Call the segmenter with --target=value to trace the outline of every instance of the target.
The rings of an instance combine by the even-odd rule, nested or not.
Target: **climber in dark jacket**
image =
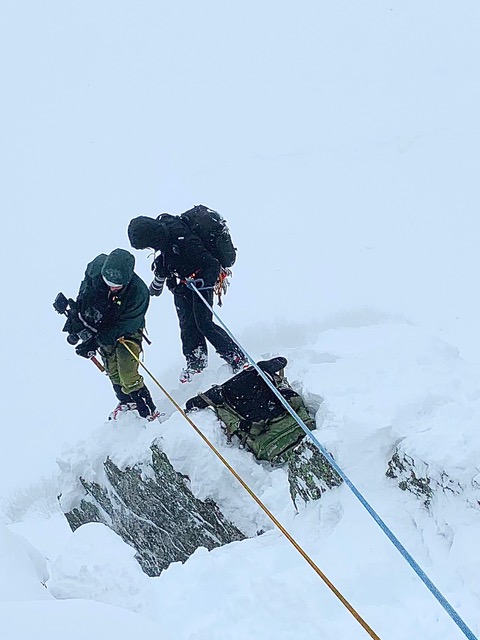
[[[119,402],[110,417],[115,419],[120,411],[136,409],[141,417],[152,419],[159,416],[150,393],[138,371],[138,358],[142,350],[143,330],[145,326],[145,317],[149,302],[149,294],[148,287],[134,271],[135,257],[125,249],[116,249],[108,255],[102,253],[87,265],[84,279],[81,283],[75,307],[80,322],[84,328],[80,335],[84,341],[76,347],[77,355],[89,358],[98,350],[101,356]],[[118,339],[123,337],[136,358],[129,351]]]
[[[200,239],[180,217],[164,213],[156,219],[144,216],[135,217],[129,224],[128,233],[131,245],[136,249],[152,248],[157,254],[152,267],[154,274],[154,279],[149,287],[150,295],[158,296],[162,293],[165,282],[174,295],[174,301],[179,321],[182,349],[186,362],[186,367],[181,371],[180,382],[190,382],[193,376],[203,370],[208,364],[207,340],[212,344],[217,352],[230,366],[234,373],[240,370],[246,361],[241,350],[222,328],[213,322],[212,313],[195,292],[188,288],[185,283],[186,278],[200,279],[204,285],[200,292],[211,307],[213,303],[213,288],[220,274],[221,265],[205,247]]]

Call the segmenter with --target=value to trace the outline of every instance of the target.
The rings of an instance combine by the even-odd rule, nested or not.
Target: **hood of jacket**
[[[128,237],[133,248],[138,249],[142,249],[151,248],[155,250],[165,250],[167,243],[166,230],[164,225],[160,220],[144,216],[140,216],[131,220],[128,229]]]
[[[106,258],[101,269],[101,275],[109,284],[120,286],[120,285],[124,286],[128,285],[134,273],[135,259],[133,255],[126,250],[119,248],[117,248],[110,253]]]

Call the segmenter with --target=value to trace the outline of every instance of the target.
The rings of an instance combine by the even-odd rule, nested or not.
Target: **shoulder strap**
[[[201,393],[197,395],[209,406],[213,408],[219,407],[223,407],[236,416],[240,420],[244,419],[228,401],[225,396],[222,386],[215,387],[219,397],[218,401],[214,401],[209,397],[205,394]]]

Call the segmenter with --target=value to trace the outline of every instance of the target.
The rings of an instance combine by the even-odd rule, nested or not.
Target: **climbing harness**
[[[194,291],[209,309],[230,337],[242,351],[249,362],[283,405],[319,450],[328,462],[339,475],[396,548],[424,583],[432,594],[469,640],[478,640],[477,638],[456,611],[446,599],[402,544],[339,466],[334,459],[313,434],[294,410],[287,402],[261,369],[235,337],[218,315],[196,288],[194,280],[187,281],[187,286]]]
[[[278,520],[274,515],[249,486],[234,469],[174,399],[130,348],[127,341],[123,338],[118,339],[137,361],[164,394],[201,438],[232,474],[268,517],[288,540],[340,601],[357,621],[374,640],[381,640],[380,638],[321,570],[300,545]]]
[[[183,278],[179,278],[179,282],[184,285],[188,286],[188,283],[193,281],[197,283],[198,288],[200,289],[204,288],[204,283],[203,279],[199,278],[196,277],[200,270],[201,269],[197,269],[197,270],[190,275],[190,276]]]
[[[222,296],[226,295],[228,288],[230,285],[230,279],[232,275],[232,271],[227,268],[221,267],[218,278],[213,286],[205,286],[204,279],[195,277],[199,271],[186,278],[180,280],[180,282],[190,288],[189,284],[194,283],[196,291],[213,290],[214,294],[218,298],[217,302],[220,308],[223,304]]]

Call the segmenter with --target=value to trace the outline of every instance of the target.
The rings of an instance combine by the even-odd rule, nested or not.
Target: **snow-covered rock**
[[[190,489],[188,477],[175,471],[167,457],[161,450],[157,442],[149,448],[150,460],[122,468],[118,467],[108,455],[103,463],[103,483],[80,476],[74,479],[74,488],[70,487],[70,494],[77,489],[76,499],[70,495],[68,506],[64,506],[66,517],[73,531],[87,522],[101,522],[109,526],[137,551],[136,556],[144,571],[150,576],[157,575],[172,562],[185,561],[200,545],[210,549],[220,545],[244,538],[244,534],[223,516],[217,505],[211,499],[201,500],[196,498]]]
[[[73,598],[90,599],[119,606],[139,613],[152,608],[152,596],[148,596],[149,579],[134,558],[135,549],[123,542],[119,536],[103,524],[89,523],[76,529],[59,555],[51,564],[51,574],[48,585],[51,594],[58,599],[69,599]]]

